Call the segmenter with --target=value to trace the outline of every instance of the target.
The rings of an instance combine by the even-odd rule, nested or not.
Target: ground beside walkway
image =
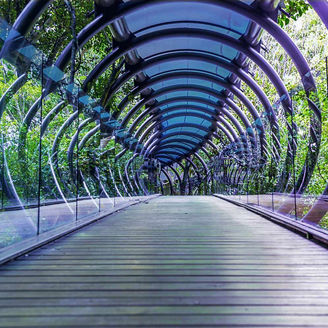
[[[328,251],[309,241],[244,209],[213,197],[161,197],[144,204],[136,205],[91,225],[0,268],[0,327],[118,327],[122,326],[141,327],[328,327]]]

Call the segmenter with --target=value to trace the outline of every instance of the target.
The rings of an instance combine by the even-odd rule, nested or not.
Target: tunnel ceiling
[[[277,23],[281,2],[276,0],[188,0],[119,1],[113,0],[96,0],[93,20],[83,28],[47,70],[45,94],[52,92],[61,80],[60,74],[68,70],[74,48],[83,49],[91,39],[103,31],[106,27],[110,27],[112,43],[107,55],[99,60],[88,74],[82,86],[66,84],[66,92],[78,94],[78,102],[89,106],[90,118],[83,123],[85,127],[91,122],[100,123],[82,139],[82,146],[100,130],[104,138],[114,136],[124,147],[118,158],[132,150],[133,156],[128,162],[128,167],[137,156],[149,162],[153,160],[164,168],[180,165],[182,161],[189,162],[197,175],[197,169],[192,160],[197,158],[206,173],[215,156],[222,160],[231,159],[237,169],[262,165],[270,158],[279,163],[281,154],[280,126],[272,103],[251,74],[250,67],[255,65],[270,80],[285,114],[288,137],[287,158],[285,162],[285,172],[279,178],[282,190],[288,183],[291,161],[291,153],[294,148],[293,136],[297,126],[289,120],[293,113],[292,100],[284,82],[263,55],[261,36],[264,30],[276,40],[291,59],[297,70],[308,101],[308,105],[312,115],[309,127],[309,149],[300,174],[294,187],[298,192],[303,192],[310,180],[316,164],[321,142],[321,116],[319,103],[316,97],[316,87],[310,67],[295,44]],[[14,49],[28,58],[25,41],[17,44],[13,40],[25,37],[33,28],[35,23],[49,7],[53,1],[31,0],[13,25],[14,35],[3,37],[5,41],[2,51],[2,57]],[[104,93],[101,106],[88,96],[96,82],[110,70],[116,73]],[[327,12],[327,1],[308,1],[327,24],[322,12]],[[39,106],[37,102],[29,111],[24,122],[28,127]],[[72,162],[75,139],[68,149],[68,159]],[[116,95],[123,90],[126,95],[117,102]]]
[[[260,42],[261,28],[248,18],[229,8],[225,8],[212,1],[155,1],[124,8],[117,7],[118,17],[111,26],[117,45],[113,52],[117,52],[119,56],[123,54],[130,65],[115,87],[119,87],[130,78],[135,78],[135,87],[131,93],[134,97],[140,96],[140,104],[145,105],[145,112],[149,113],[148,118],[143,126],[145,132],[142,136],[145,147],[142,152],[146,157],[155,158],[165,166],[190,156],[208,144],[218,130],[222,131],[237,148],[239,152],[246,151],[247,135],[251,144],[255,147],[257,134],[263,151],[265,143],[263,128],[259,114],[240,89],[241,78],[239,72],[246,74],[249,61],[246,50],[250,47],[260,50]],[[234,98],[238,98],[245,103],[257,121],[255,131],[250,122],[244,132],[240,129],[240,136],[235,133],[233,123],[240,128],[236,119],[233,119],[230,111],[234,110],[243,120],[248,121],[241,109],[237,106]],[[114,5],[106,7],[106,2],[98,1],[98,13],[105,16],[110,13]],[[123,117],[124,127],[134,115],[129,111],[129,117]],[[95,69],[103,70],[103,66],[107,65],[106,59]],[[253,4],[252,0],[240,1],[247,6]],[[141,106],[136,106],[131,110],[137,113]],[[232,124],[227,121],[227,117],[232,119]]]
[[[293,58],[307,92],[316,89],[308,65],[293,43],[275,22],[278,14],[278,1],[255,1],[251,0],[235,1],[129,1],[122,3],[98,0],[97,5],[98,19],[104,21],[98,25],[111,23],[112,34],[116,42],[113,51],[96,66],[85,82],[86,89],[117,59],[123,57],[127,65],[125,71],[114,83],[109,97],[133,78],[135,87],[119,107],[123,113],[130,100],[139,100],[126,115],[119,115],[123,128],[130,127],[128,132],[133,132],[137,125],[134,121],[143,122],[136,133],[143,146],[140,153],[145,157],[157,159],[164,166],[178,162],[208,147],[217,148],[212,141],[222,135],[228,142],[223,151],[234,155],[240,162],[264,162],[269,155],[267,136],[271,135],[273,141],[271,155],[279,159],[280,147],[279,128],[275,114],[267,97],[249,73],[250,62],[257,64],[270,79],[277,91],[287,115],[292,113],[291,99],[283,82],[270,65],[261,55],[261,35],[264,28],[273,35]],[[248,85],[261,105],[257,106],[247,97],[241,87],[242,82]],[[318,144],[320,131],[313,126],[314,143]],[[270,132],[264,130],[264,120],[268,121]]]

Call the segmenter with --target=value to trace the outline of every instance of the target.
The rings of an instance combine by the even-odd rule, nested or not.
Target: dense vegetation
[[[26,132],[23,124],[25,116],[41,93],[40,81],[27,78],[20,90],[7,102],[1,125],[2,135],[7,164],[11,169],[11,177],[18,187],[17,191],[27,201],[37,198],[37,186],[28,181],[36,181],[38,177],[40,123],[54,108],[63,97],[61,92],[50,94],[43,104],[42,113],[33,120]],[[314,12],[305,1],[291,0],[283,2],[283,11],[277,20],[296,43],[310,64],[317,82],[318,93],[323,111],[323,130],[321,151],[314,175],[305,193],[318,195],[324,190],[328,175],[327,163],[328,159],[327,124],[327,95],[325,59],[327,55],[326,45],[328,40],[325,28]],[[76,0],[68,1],[54,0],[49,8],[39,19],[36,26],[28,35],[28,39],[44,53],[45,66],[52,64],[69,42],[84,26],[94,18],[93,2]],[[79,120],[74,122],[62,133],[58,133],[58,128],[74,113],[75,107],[64,99],[63,109],[55,115],[42,139],[42,194],[44,199],[60,197],[52,180],[51,168],[48,164],[50,156],[56,158],[56,175],[61,177],[63,191],[71,198],[76,192],[76,183],[67,159],[67,150],[77,130],[77,125],[88,120],[86,113],[80,113]],[[311,116],[305,96],[302,90],[300,78],[292,62],[280,46],[267,34],[263,32],[263,54],[274,67],[285,83],[292,96],[295,110],[294,120],[297,125],[297,150],[295,166],[298,174],[301,169],[308,151],[309,137],[308,128]],[[99,130],[92,138],[88,139],[84,148],[75,153],[71,163],[77,163],[83,175],[89,178],[89,190],[91,194],[96,193],[98,188],[95,177],[99,173],[105,176],[110,190],[116,193],[105,164],[112,164],[114,180],[120,180],[119,164],[114,162],[114,157],[124,149],[112,139],[101,135]],[[112,47],[111,31],[108,26],[96,38],[92,38],[83,49],[76,51],[74,64],[67,67],[67,72],[81,88],[86,77],[95,65],[108,54]],[[114,79],[124,68],[124,63],[118,61],[86,91],[112,114],[116,112],[118,104],[133,86],[132,80],[128,83],[108,102],[107,94]],[[276,112],[281,128],[281,137],[282,149],[286,149],[288,140],[285,117],[275,90],[264,74],[255,67],[251,66],[252,73],[273,104],[277,104]],[[0,0],[1,15],[9,24],[13,23],[28,1],[14,0]],[[14,67],[6,61],[1,61],[0,94],[4,93],[22,72],[16,72]],[[79,132],[79,139],[82,140],[90,130],[96,128],[96,122],[84,123]],[[220,139],[215,140],[221,150],[229,143],[219,134]],[[138,101],[134,99],[121,116],[117,115],[118,120]],[[251,97],[255,97],[245,84],[242,89]],[[122,163],[132,155],[127,153],[119,159]],[[262,170],[263,177],[268,176],[269,165]],[[268,189],[272,188],[272,180],[261,186]],[[257,100],[251,98],[257,105],[259,112],[264,112]],[[56,139],[58,143],[58,149],[54,153],[53,144]],[[123,184],[118,183],[119,192],[124,194]],[[95,172],[100,161],[102,172]],[[286,151],[282,156],[281,164],[285,161]],[[196,165],[201,168],[200,162],[195,158]],[[177,167],[178,173],[183,174],[181,167]],[[200,152],[200,156],[206,159],[205,153]],[[190,167],[194,174],[198,171]],[[259,187],[254,185],[253,192]],[[28,76],[32,75],[32,71],[28,71]],[[293,189],[290,184],[287,191]],[[210,149],[210,155],[215,155]]]

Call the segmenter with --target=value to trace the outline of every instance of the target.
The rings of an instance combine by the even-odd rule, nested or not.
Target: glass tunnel
[[[0,55],[1,59],[0,98],[0,165],[1,185],[0,248],[5,248],[35,236],[42,235],[155,195],[217,195],[238,204],[245,204],[265,213],[274,213],[288,220],[326,232],[328,225],[327,115],[326,71],[319,71],[302,52],[299,42],[289,35],[285,21],[289,19],[288,9],[278,0],[164,0],[141,1],[117,0],[75,1],[43,0],[18,1],[15,9],[8,1],[0,0]],[[323,32],[328,24],[328,1],[308,0],[304,5],[320,22]],[[277,50],[282,59],[278,64],[273,62],[267,43]],[[289,70],[294,82],[284,79],[283,70]],[[325,54],[319,59],[325,63]]]

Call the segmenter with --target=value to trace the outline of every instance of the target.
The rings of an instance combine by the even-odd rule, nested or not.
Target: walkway
[[[145,204],[137,205],[96,223],[5,266],[0,268],[0,327],[118,327],[122,326],[141,327],[321,327],[328,327],[328,251],[301,237],[250,212],[213,197],[162,197]]]

